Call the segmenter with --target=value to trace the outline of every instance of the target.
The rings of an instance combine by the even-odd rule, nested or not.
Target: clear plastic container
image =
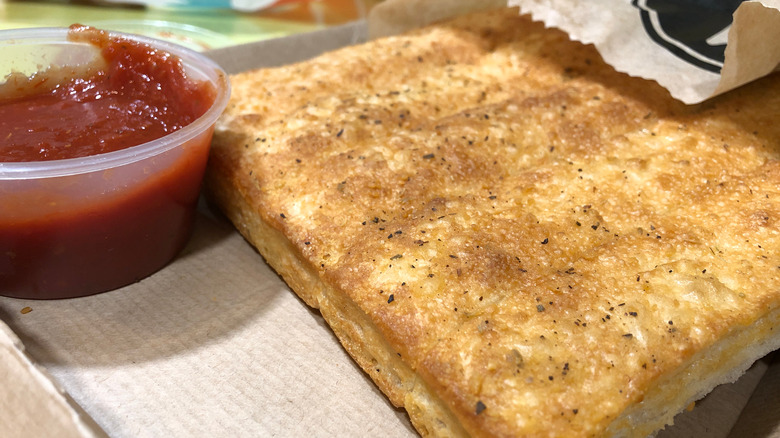
[[[111,32],[111,36],[123,36],[167,52],[181,59],[189,78],[212,82],[217,95],[210,109],[192,123],[159,139],[121,150],[82,158],[31,162],[0,162],[0,295],[23,298],[42,299],[77,297],[112,290],[139,280],[162,268],[180,252],[190,236],[215,121],[226,106],[230,90],[228,76],[218,65],[203,55],[174,44],[144,37]],[[0,31],[0,79],[12,72],[31,74],[51,66],[85,65],[100,56],[99,50],[91,44],[69,41],[68,29],[52,28]]]

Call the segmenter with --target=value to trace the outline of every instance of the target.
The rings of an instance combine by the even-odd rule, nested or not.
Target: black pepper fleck
[[[388,298],[387,303],[392,303],[394,300],[394,294],[390,294]]]
[[[475,411],[477,415],[481,414],[487,408],[485,404],[481,401],[477,401]]]

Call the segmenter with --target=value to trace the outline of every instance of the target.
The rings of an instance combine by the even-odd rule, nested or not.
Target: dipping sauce
[[[99,48],[106,65],[90,72],[89,76],[58,80],[64,73],[59,71],[55,74],[43,72],[28,78],[15,78],[14,87],[5,87],[0,97],[0,161],[9,162],[45,161],[81,157],[119,150],[160,138],[187,125],[205,113],[214,101],[215,89],[209,82],[189,80],[178,58],[149,46],[124,39],[110,38],[107,32],[75,24],[71,28],[70,39],[77,41],[87,41]]]
[[[113,289],[138,281],[166,265],[184,246],[190,236],[212,133],[214,120],[176,145],[133,162],[134,146],[152,141],[165,143],[165,137],[190,125],[213,106],[218,93],[226,94],[228,86],[224,73],[219,69],[218,80],[192,80],[187,76],[179,58],[145,44],[77,25],[69,30],[68,40],[88,42],[101,50],[103,65],[72,69],[82,74],[74,77],[61,67],[25,78],[9,78],[0,93],[0,163],[50,162],[54,165],[77,162],[79,157],[94,158],[123,156],[119,166],[35,178],[3,180],[0,167],[0,295],[44,299],[84,296]]]

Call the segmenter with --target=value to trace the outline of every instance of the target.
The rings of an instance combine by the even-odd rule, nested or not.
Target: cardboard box
[[[163,270],[131,286],[95,296],[59,301],[38,301],[0,298],[0,333],[0,436],[146,437],[169,436],[363,436],[405,437],[417,435],[403,410],[393,407],[367,376],[351,360],[318,313],[299,300],[225,219],[201,204],[193,238],[181,255]],[[659,437],[780,437],[780,367],[770,356],[756,363],[737,383],[721,386],[676,420],[676,425],[661,432]],[[213,51],[209,54],[231,72],[298,61],[366,38],[366,23],[358,22],[322,31]]]

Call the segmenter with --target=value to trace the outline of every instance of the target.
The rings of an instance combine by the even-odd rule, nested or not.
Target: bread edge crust
[[[397,408],[404,408],[417,432],[424,437],[466,437],[470,436],[447,406],[392,348],[365,312],[344,293],[324,281],[316,270],[303,260],[299,250],[277,229],[263,219],[263,215],[245,195],[225,181],[231,181],[230,171],[224,172],[225,167],[213,162],[219,160],[212,156],[212,165],[207,171],[204,187],[205,196],[209,204],[216,206],[233,224],[246,241],[257,250],[269,266],[277,272],[295,294],[309,306],[319,311],[347,352]]]

